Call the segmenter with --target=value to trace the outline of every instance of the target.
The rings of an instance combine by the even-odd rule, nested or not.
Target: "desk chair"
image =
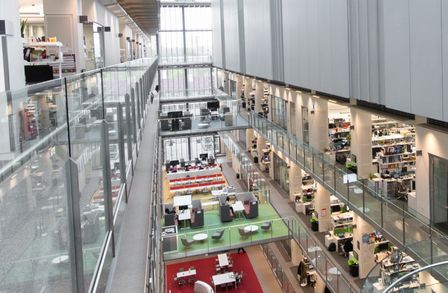
[[[181,241],[185,248],[188,248],[186,249],[190,248],[195,241],[193,240],[189,240],[185,238],[181,238]]]
[[[247,239],[250,233],[251,232],[247,232],[243,229],[245,228],[238,228],[238,231],[240,235],[243,240]]]

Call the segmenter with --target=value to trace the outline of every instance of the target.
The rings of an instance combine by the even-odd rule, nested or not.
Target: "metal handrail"
[[[394,289],[395,286],[404,280],[405,280],[414,275],[420,272],[437,267],[445,265],[448,265],[448,261],[444,261],[442,262],[436,263],[425,266],[411,272],[403,276],[396,280],[383,291],[383,293],[385,293],[389,292]]]

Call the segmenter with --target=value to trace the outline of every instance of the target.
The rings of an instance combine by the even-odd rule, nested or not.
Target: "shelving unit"
[[[295,206],[296,204],[296,211],[305,214],[309,214],[314,210],[314,206],[313,202],[315,194],[317,187],[315,182],[313,178],[308,174],[302,171],[302,184],[301,193],[295,195],[296,201]]]
[[[36,60],[24,61],[25,65],[51,65],[53,68],[53,73],[61,77],[62,77],[62,65],[64,61],[62,49],[64,45],[60,42],[32,42],[23,44],[24,48],[31,48],[39,50],[46,51],[47,58],[45,59]],[[48,51],[52,50],[56,51],[55,52],[55,60],[52,60],[48,57],[53,54],[48,54]],[[55,68],[58,70],[55,72]]]

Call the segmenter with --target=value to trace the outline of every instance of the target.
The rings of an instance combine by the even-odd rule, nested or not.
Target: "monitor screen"
[[[29,65],[25,66],[25,73],[26,83],[36,83],[51,80],[54,78],[53,73],[53,69],[51,66],[47,65],[38,65],[28,66]]]
[[[168,118],[181,118],[183,116],[183,112],[181,111],[171,111],[173,112],[168,112]]]
[[[219,101],[209,101],[211,102],[207,102],[207,108],[212,111],[217,111],[215,110],[219,109],[220,106]]]
[[[378,246],[377,251],[379,252],[383,252],[388,251],[389,247],[389,242],[382,242],[384,243],[380,243]]]
[[[174,167],[175,166],[179,165],[180,164],[179,160],[172,160],[174,161],[170,161],[170,165]]]
[[[338,203],[337,205],[333,205],[329,208],[331,208],[331,213],[336,213],[341,211],[341,207]]]
[[[206,153],[204,154],[200,154],[199,156],[202,161],[206,161],[208,157],[208,154]]]
[[[187,210],[188,209],[188,205],[181,205],[183,206],[179,206],[179,210]]]

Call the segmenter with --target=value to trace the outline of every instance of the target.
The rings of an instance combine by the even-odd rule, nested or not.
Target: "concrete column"
[[[259,81],[256,82],[255,93],[255,112],[258,113],[262,111],[261,102],[263,96],[264,88],[263,82]]]
[[[362,235],[367,233],[368,234],[374,232],[374,228],[355,213],[354,214],[354,223],[356,223],[356,227],[353,232],[353,245],[354,251],[358,253],[359,269],[359,275],[361,279],[367,277],[372,268],[376,265],[374,257],[374,253],[375,245],[362,242]]]
[[[314,204],[315,208],[315,210],[318,214],[319,226],[319,232],[325,232],[329,230],[330,226],[331,219],[330,200],[330,194],[323,186],[318,183],[317,184],[317,190],[315,194]]]
[[[261,159],[263,155],[263,151],[262,150],[266,148],[266,139],[260,135],[259,135],[257,139],[257,150],[259,161],[259,165],[262,170],[264,170],[265,167],[264,164],[261,163]]]
[[[252,129],[247,129],[246,132],[246,146],[249,151],[252,149],[252,142],[255,137],[254,132],[254,130]]]
[[[310,96],[308,100],[309,122],[309,133],[310,145],[316,149],[323,152],[327,148],[329,144],[328,131],[328,102],[324,99],[314,96]]]
[[[369,178],[369,174],[373,172],[372,157],[372,124],[371,115],[369,112],[356,108],[350,108],[351,116],[351,122],[352,128],[350,132],[351,136],[351,153],[356,156],[357,172],[359,178],[365,179]]]
[[[295,194],[301,194],[302,188],[302,181],[301,170],[297,164],[291,161],[290,160],[289,179],[289,185],[290,200],[294,202],[295,200]]]
[[[294,239],[291,239],[291,245],[290,243],[291,249],[291,261],[294,266],[298,266],[303,257],[302,258],[302,253],[300,248],[299,246]]]
[[[243,82],[243,77],[239,75],[237,75],[236,78],[236,99],[238,99],[239,100],[241,96],[242,92]]]
[[[85,69],[85,61],[83,45],[83,24],[79,23],[79,15],[82,15],[82,0],[68,0],[64,1],[56,0],[43,0],[44,13],[45,17],[45,24],[47,36],[45,37],[57,37],[58,41],[62,42],[64,46],[64,52],[75,54],[76,67],[78,74],[83,69]]]
[[[20,29],[19,6],[19,1],[15,0],[2,0],[0,3],[0,20],[5,20],[8,24],[6,28],[8,35],[0,37],[0,92],[3,92],[6,88],[11,89],[18,89],[25,86],[24,66],[18,66],[23,64],[23,43],[21,38]],[[0,103],[2,109],[6,109],[7,105],[2,105],[7,101],[1,101]],[[4,52],[3,50],[2,42],[6,44],[6,49]],[[4,58],[7,59],[7,64],[4,63]],[[8,84],[4,83],[8,79]]]
[[[228,72],[224,72],[223,75],[223,85],[224,91],[228,94],[230,94],[230,89],[229,74]]]
[[[252,79],[246,77],[244,80],[245,85],[244,92],[245,99],[246,103],[246,109],[248,106],[248,100],[250,96],[250,94],[252,90]]]

